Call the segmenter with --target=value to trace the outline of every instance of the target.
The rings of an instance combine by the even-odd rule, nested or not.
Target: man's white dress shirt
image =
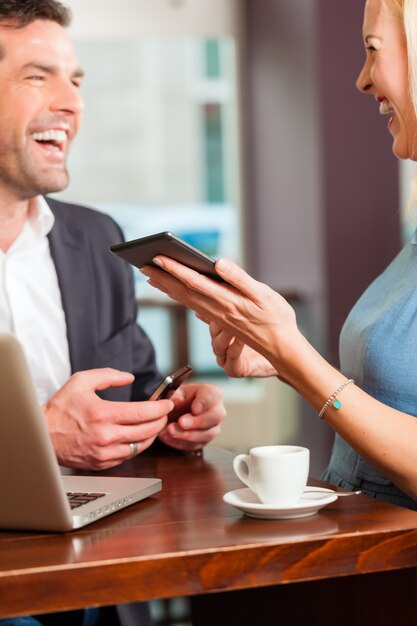
[[[47,236],[54,224],[54,216],[43,197],[38,197],[30,217],[25,223],[23,230],[6,253],[0,250],[0,332],[14,335],[21,343],[26,355],[40,403],[44,403],[69,377],[71,373],[66,323],[56,271],[50,252],[49,242]]]

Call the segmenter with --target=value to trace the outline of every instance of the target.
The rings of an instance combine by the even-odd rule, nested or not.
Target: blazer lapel
[[[69,222],[67,213],[55,208],[52,202],[47,199],[49,205],[55,217],[55,223],[48,237],[50,244],[51,254],[56,268],[66,320],[69,349],[72,372],[94,368],[96,338],[96,309],[95,284],[86,237],[81,228]]]

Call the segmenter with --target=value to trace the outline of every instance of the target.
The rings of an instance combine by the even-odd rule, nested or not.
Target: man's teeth
[[[34,140],[39,141],[54,141],[60,143],[66,142],[67,136],[66,132],[62,130],[48,130],[48,131],[33,133],[32,136]]]
[[[385,115],[390,114],[394,112],[394,110],[392,106],[389,101],[385,100],[381,101],[383,102],[380,102],[379,110],[380,114]]]

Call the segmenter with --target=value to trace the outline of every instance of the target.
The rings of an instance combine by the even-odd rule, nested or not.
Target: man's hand
[[[130,443],[137,444],[137,451],[141,452],[150,446],[158,434],[167,424],[167,414],[174,409],[174,402],[170,400],[135,402],[114,402],[101,399],[95,392],[110,387],[120,387],[132,383],[134,378],[132,374],[108,368],[77,372],[42,407],[58,460],[61,465],[76,468],[99,470],[107,469],[129,459],[132,454]]]
[[[199,450],[220,433],[220,425],[227,414],[223,403],[221,390],[210,384],[203,384],[191,383],[182,385],[171,398],[175,404],[175,408],[169,416],[169,423],[158,436],[166,444],[177,449],[190,452]]]

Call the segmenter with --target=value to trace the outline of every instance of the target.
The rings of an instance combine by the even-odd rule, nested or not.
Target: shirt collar
[[[44,197],[42,196],[37,196],[33,201],[29,222],[32,229],[36,237],[41,238],[47,236],[53,227],[55,219],[53,214]]]

